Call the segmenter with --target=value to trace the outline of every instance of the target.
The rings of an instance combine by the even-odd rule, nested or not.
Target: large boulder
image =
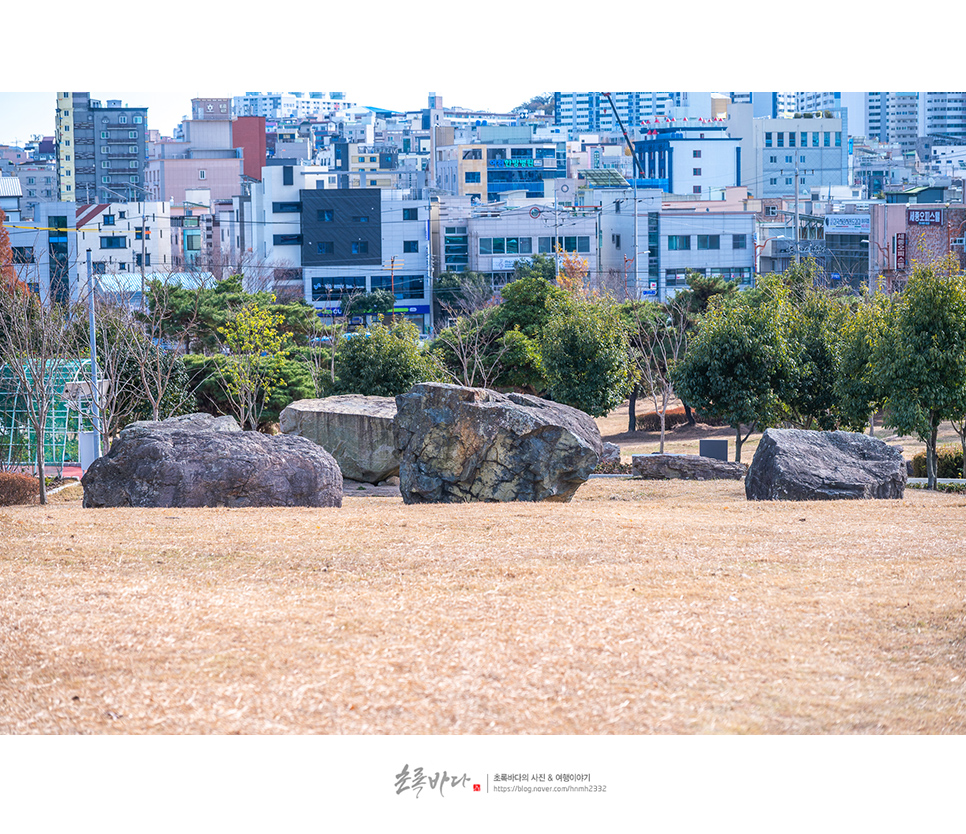
[[[342,506],[342,477],[336,461],[323,449],[305,438],[294,436],[271,436],[231,428],[229,421],[175,420],[136,423],[123,430],[107,454],[94,462],[82,477],[84,507],[252,507],[285,506],[336,507]]]
[[[404,503],[490,501],[568,501],[597,465],[603,446],[597,425],[590,416],[574,408],[524,394],[501,394],[492,390],[435,383],[419,383],[408,393],[397,397],[396,444],[401,453],[400,488]]]
[[[818,500],[874,498],[903,498],[907,475],[902,451],[865,434],[839,431],[827,432],[790,429],[767,429],[760,441],[745,480],[746,497],[750,500]]]
[[[745,476],[747,468],[744,464],[724,461],[698,455],[670,454],[632,455],[632,477],[651,480],[675,479],[692,480],[715,480],[724,479],[739,480]]]
[[[376,484],[399,474],[400,456],[394,440],[393,424],[396,413],[396,404],[394,398],[350,394],[319,399],[300,400],[290,404],[280,413],[280,429],[282,433],[305,437],[324,448],[336,459],[344,478],[359,482]]]

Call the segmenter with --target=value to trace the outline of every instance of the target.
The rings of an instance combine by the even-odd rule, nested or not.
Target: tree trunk
[[[689,405],[686,403],[682,403],[684,408],[686,417],[687,425],[692,427],[696,425],[696,420]],[[740,427],[739,432],[740,434]]]
[[[45,477],[44,444],[44,431],[42,427],[36,437],[37,442],[36,453],[36,458],[39,486],[39,498],[40,504],[45,505],[47,502],[47,495]]]
[[[736,430],[735,462],[740,463],[741,461],[741,450],[743,441],[741,427],[740,423],[733,426]]]
[[[660,415],[660,453],[664,455],[665,447],[666,414],[666,404]]]
[[[937,467],[938,469],[937,447],[938,423],[934,420],[931,427],[926,451],[927,467],[927,489],[934,490],[937,484]]]
[[[628,431],[632,432],[636,431],[636,404],[638,393],[638,387],[636,383],[632,387],[629,400],[629,414]]]
[[[871,437],[875,437],[875,414],[874,412],[870,415],[869,436]]]

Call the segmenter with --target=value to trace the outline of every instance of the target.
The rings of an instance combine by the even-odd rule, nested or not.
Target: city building
[[[272,120],[293,118],[324,117],[352,106],[345,98],[345,92],[270,92],[266,93],[254,92],[247,92],[242,96],[232,97],[232,112],[236,117],[247,116],[257,116]]]
[[[168,204],[164,202],[134,202],[130,203],[107,203],[76,206],[76,236],[79,257],[86,261],[86,251],[90,248],[92,255],[92,272],[97,275],[172,269],[172,245],[171,224]]]
[[[96,202],[125,202],[138,199],[144,192],[144,171],[146,151],[147,107],[126,107],[120,100],[108,100],[106,106],[85,92],[59,92],[57,96],[55,135],[57,162],[58,193],[61,201]]]
[[[723,122],[691,122],[684,119],[669,126],[656,126],[646,131],[642,139],[634,143],[635,152],[642,167],[641,176],[646,180],[666,180],[665,191],[669,193],[698,195],[707,199],[729,187],[742,185],[742,152],[739,140],[731,136]]]
[[[811,187],[848,185],[849,180],[848,116],[845,110],[833,111],[831,117],[817,116],[810,112],[798,113],[789,118],[753,118],[751,105],[732,105],[726,123],[729,135],[740,140],[741,176],[739,183],[746,186],[757,197],[776,197],[810,191]]]
[[[72,202],[49,202],[36,205],[34,221],[23,221],[14,228],[8,228],[13,257],[19,278],[45,302],[68,303],[79,299],[78,276],[78,260],[83,258],[79,250],[76,232],[76,204]]]

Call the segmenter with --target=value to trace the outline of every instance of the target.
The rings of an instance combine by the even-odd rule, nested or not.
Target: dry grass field
[[[648,482],[595,477],[567,504],[405,506],[398,497],[346,497],[342,509],[83,510],[79,487],[56,494],[51,505],[0,508],[0,733],[241,734],[325,733],[330,734],[958,734],[966,732],[966,496],[908,490],[902,502],[746,503],[741,482]]]

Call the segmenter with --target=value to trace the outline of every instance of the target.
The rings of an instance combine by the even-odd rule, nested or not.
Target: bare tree
[[[36,464],[39,482],[40,504],[47,504],[45,476],[45,447],[48,418],[62,395],[64,379],[69,368],[78,356],[70,310],[56,303],[44,305],[36,294],[15,287],[0,289],[0,351],[8,379],[15,383],[23,396],[25,412],[36,442]]]
[[[675,363],[683,356],[688,344],[690,321],[688,306],[685,298],[676,296],[656,308],[639,306],[632,307],[636,326],[631,334],[631,343],[639,354],[638,368],[643,389],[651,398],[660,419],[660,452],[664,453],[666,429],[666,415],[670,401],[675,396],[670,373]]]
[[[456,383],[469,387],[489,387],[499,376],[503,369],[502,358],[509,348],[502,330],[493,320],[493,311],[497,308],[488,308],[469,316],[455,315],[455,311],[449,308],[448,313],[454,317],[451,325],[437,336],[436,343],[444,348],[458,369],[454,372],[442,361],[438,362],[440,369]]]

